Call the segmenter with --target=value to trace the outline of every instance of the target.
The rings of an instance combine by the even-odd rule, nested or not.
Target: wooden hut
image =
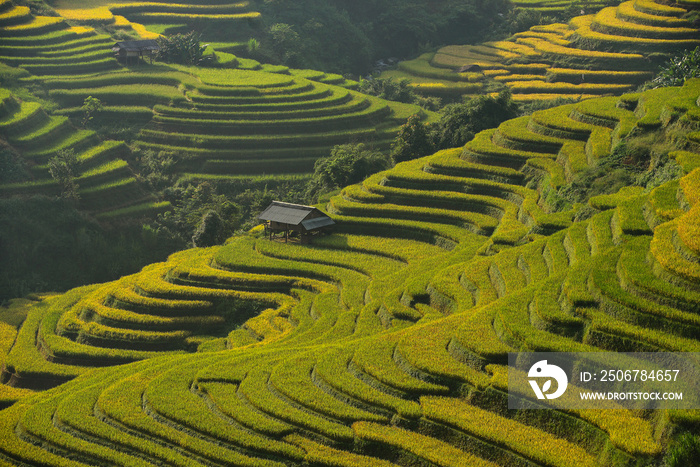
[[[477,64],[470,64],[462,66],[458,69],[458,73],[464,73],[468,72],[479,73],[483,72],[483,70],[481,66]]]
[[[284,233],[285,243],[289,239],[290,233],[294,233],[298,234],[302,243],[308,243],[313,235],[316,235],[336,223],[327,215],[315,207],[277,201],[273,201],[259,216],[258,219],[265,222],[265,233],[269,236],[270,240],[279,233]]]
[[[136,40],[134,41],[123,41],[115,43],[112,49],[118,60],[123,60],[128,65],[130,61],[135,59],[137,64],[142,58],[149,57],[151,62],[160,49],[157,40]]]

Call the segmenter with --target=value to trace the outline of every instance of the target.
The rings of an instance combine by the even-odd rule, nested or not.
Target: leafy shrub
[[[183,34],[177,34],[170,36],[162,36],[157,39],[160,49],[158,53],[158,58],[169,63],[176,63],[190,66],[197,65],[202,65],[214,59],[212,55],[205,56],[206,47],[200,44],[201,35],[194,31]]]
[[[300,44],[300,36],[289,24],[281,23],[276,23],[271,26],[269,32],[271,37],[273,49],[279,57],[282,63],[287,64],[293,63],[296,58]]]
[[[191,239],[195,247],[206,247],[215,245],[222,242],[225,234],[223,221],[217,212],[213,210],[209,210],[203,217],[201,222]]]
[[[364,80],[360,79],[359,90],[363,93],[379,97],[383,99],[411,104],[416,104],[425,109],[433,111],[439,110],[442,104],[441,99],[437,97],[429,97],[420,95],[415,92],[416,86],[421,87],[415,80],[411,80],[407,78],[402,78],[395,81],[392,77],[384,78],[371,78]]]
[[[441,149],[462,146],[472,139],[475,134],[483,130],[496,127],[504,121],[516,117],[519,110],[518,105],[512,101],[510,90],[504,90],[495,98],[488,96],[480,96],[460,104],[449,104],[443,110],[440,120],[431,126],[431,134],[436,149]]]
[[[364,93],[379,97],[384,99],[407,103],[411,103],[415,102],[416,96],[411,87],[411,81],[407,78],[396,80],[389,78],[369,78],[371,79],[361,80],[359,90]]]
[[[397,163],[410,160],[428,155],[434,151],[434,147],[430,139],[426,125],[422,123],[421,118],[418,114],[413,114],[401,128],[392,146],[391,158]]]
[[[136,155],[139,156],[140,169],[140,174],[153,190],[160,190],[172,184],[173,180],[173,169],[181,157],[178,153],[163,151],[156,152],[149,149],[136,151]]]
[[[655,87],[682,86],[687,79],[700,76],[700,47],[697,47],[691,51],[687,50],[682,54],[670,59],[665,65],[661,67],[659,74],[653,79],[652,84]]]
[[[28,179],[28,174],[22,158],[17,153],[13,151],[11,147],[4,144],[0,144],[0,183],[9,183],[22,181]]]
[[[388,168],[390,164],[388,159],[383,154],[360,143],[361,144],[347,144],[335,146],[331,151],[330,156],[318,159],[314,165],[314,174],[307,190],[307,198],[312,202],[321,194],[329,192],[345,186],[359,182],[369,175]]]
[[[86,128],[88,123],[92,120],[97,113],[103,110],[104,106],[103,104],[99,99],[92,96],[89,96],[85,98],[82,108],[83,115],[81,123],[83,128]]]
[[[77,201],[80,197],[78,193],[78,186],[75,180],[77,177],[78,160],[73,150],[61,150],[58,155],[49,160],[49,171],[51,175],[56,181],[62,185],[62,196],[67,199]]]
[[[231,233],[239,227],[241,207],[224,196],[218,193],[215,187],[208,181],[197,184],[192,183],[186,186],[177,185],[164,190],[164,197],[174,205],[172,210],[159,215],[156,222],[157,228],[171,233],[186,242],[194,241],[196,237],[205,243],[196,243],[196,246],[212,245],[220,242],[223,238],[213,241],[226,233]],[[218,215],[222,225],[219,233],[210,234],[206,229],[213,229],[215,233],[219,228],[214,229],[214,223],[206,227],[202,227],[204,219],[211,210]],[[197,234],[199,227],[206,231]]]

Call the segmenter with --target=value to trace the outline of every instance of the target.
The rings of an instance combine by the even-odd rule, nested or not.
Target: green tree
[[[659,74],[652,80],[652,87],[682,86],[688,79],[700,76],[700,47],[696,47],[694,50],[687,50],[682,54],[672,58],[665,65],[661,67]]]
[[[378,151],[368,148],[365,144],[352,144],[336,145],[329,156],[317,160],[314,166],[314,173],[307,189],[306,199],[311,203],[315,202],[317,196],[351,184],[358,183],[371,174],[387,169],[391,165],[389,159]]]
[[[476,98],[470,99],[463,103],[446,105],[443,110],[440,120],[435,124],[431,126],[431,136],[437,149],[441,149],[462,146],[472,139],[475,134],[485,129],[497,127],[502,122],[517,116],[519,111],[518,105],[512,100],[510,91],[506,89],[495,98],[488,96],[480,96]]]
[[[12,147],[1,141],[0,142],[0,183],[9,183],[23,181],[29,178],[24,160]]]
[[[411,85],[411,80],[404,78],[397,80],[390,78],[376,78],[372,77],[367,79],[360,79],[359,86],[359,91],[364,93],[382,98],[388,100],[406,103],[416,104],[428,110],[435,111],[439,110],[441,106],[441,99],[436,97],[421,96],[414,91]]]
[[[366,72],[371,68],[373,45],[365,33],[362,19],[349,17],[345,3],[334,5],[334,1],[324,0],[307,0],[300,2],[293,0],[272,0],[258,3],[262,16],[271,21],[262,40],[258,56],[266,61],[275,61],[292,64],[296,67],[316,69],[337,73],[352,73]],[[291,44],[280,44],[281,39],[291,39]],[[284,57],[287,51],[293,51],[292,56]],[[276,23],[287,27],[279,26],[275,27]]]
[[[434,147],[429,137],[428,130],[418,114],[413,114],[401,128],[392,146],[391,157],[395,163],[406,161],[425,156],[430,154],[434,151]]]
[[[359,90],[363,93],[376,96],[384,99],[407,103],[412,103],[416,102],[417,97],[411,86],[411,81],[406,78],[395,80],[392,78],[372,78],[368,79],[364,79],[360,81]]]
[[[255,54],[257,51],[259,47],[259,41],[255,38],[250,37],[246,44],[246,48],[249,54]]]
[[[136,151],[136,154],[140,154],[138,158],[140,167],[140,175],[144,181],[148,183],[153,190],[158,191],[172,185],[174,178],[173,172],[176,165],[181,158],[180,154],[169,151],[162,151],[156,152],[150,149],[140,151]]]
[[[285,64],[290,64],[294,62],[298,54],[301,42],[299,34],[295,31],[291,25],[284,23],[276,23],[271,26],[269,30],[272,42],[273,49],[278,56],[281,62]]]
[[[102,102],[97,98],[90,96],[88,96],[84,101],[83,105],[81,109],[83,116],[81,123],[83,128],[86,128],[88,124],[94,117],[98,113],[103,110],[104,106]]]
[[[219,244],[225,239],[224,223],[220,215],[214,210],[209,210],[204,215],[192,238],[192,242],[195,247],[207,247]]]
[[[162,36],[157,39],[160,49],[158,53],[158,59],[162,60],[168,63],[176,63],[189,66],[198,66],[206,64],[214,59],[213,55],[205,55],[206,45],[201,46],[201,35],[193,30],[189,32],[177,34],[169,36]]]
[[[158,228],[165,229],[178,237],[184,242],[192,241],[196,230],[201,226],[203,218],[210,211],[215,211],[221,220],[225,234],[231,233],[240,227],[241,219],[241,207],[222,194],[217,193],[216,187],[208,182],[204,182],[197,185],[191,184],[185,186],[177,185],[163,190],[163,197],[173,205],[173,209],[158,216],[157,224]]]
[[[80,197],[78,191],[79,187],[75,180],[77,176],[78,164],[77,157],[72,149],[66,150],[59,150],[58,155],[49,160],[49,171],[53,179],[57,181],[62,187],[62,197],[77,202]]]

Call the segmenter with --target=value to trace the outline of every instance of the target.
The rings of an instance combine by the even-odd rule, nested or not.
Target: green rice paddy
[[[691,79],[682,87],[590,99],[533,113],[482,132],[465,145],[401,164],[345,188],[319,206],[338,223],[334,231],[307,243],[270,241],[257,229],[230,238],[223,245],[182,251],[127,277],[0,307],[0,465],[357,466],[484,466],[651,465],[660,462],[677,427],[697,428],[697,416],[690,411],[548,410],[536,417],[507,408],[507,353],[517,351],[698,351],[700,295],[700,137],[697,122],[700,79]],[[101,141],[92,130],[79,129],[70,121],[89,94],[106,102],[105,120],[136,114],[144,126],[133,143],[141,148],[188,153],[188,164],[177,173],[185,180],[250,180],[254,186],[306,179],[315,160],[335,144],[361,140],[385,148],[416,107],[391,103],[357,93],[354,83],[336,75],[255,64],[231,69],[197,69],[159,65],[125,70],[112,59],[104,69],[92,69],[108,37],[19,11],[0,21],[0,54],[32,73],[23,82],[41,84],[62,107],[59,113],[0,89],[0,135],[30,163],[32,181],[0,187],[3,196],[61,191],[48,175],[48,159],[61,150],[73,150],[79,159],[81,208],[106,221],[160,212],[170,207],[145,193],[130,168],[128,147],[121,141]],[[650,75],[643,54],[691,41],[679,6],[635,0],[562,25],[541,26],[503,42],[471,47],[451,46],[400,69],[432,80],[468,59],[481,64],[483,80],[471,72],[439,81],[480,87],[487,76],[498,77],[523,101],[538,96],[622,94]],[[683,174],[651,189],[629,187],[555,210],[548,195],[606,161],[618,142],[629,136],[652,134],[677,146],[669,155]],[[588,31],[611,37],[620,48],[574,47]],[[559,2],[540,2],[530,7],[560,8]],[[151,12],[157,1],[139,6]]]
[[[515,100],[526,102],[555,99],[563,97],[583,99],[595,96],[616,95],[632,89],[650,78],[660,63],[684,49],[693,49],[700,44],[695,27],[684,16],[689,14],[689,4],[669,5],[651,0],[628,0],[617,6],[602,7],[597,13],[574,17],[568,24],[554,24],[534,26],[527,31],[517,33],[505,41],[489,42],[478,45],[450,45],[410,61],[400,62],[398,71],[387,71],[382,76],[412,79],[416,92],[428,95],[442,95],[453,99],[463,95],[483,94],[493,88],[494,81],[510,88]],[[513,3],[519,8],[535,8],[545,13],[568,7],[570,2],[518,1]],[[470,74],[478,73],[479,79],[460,72],[466,66]]]
[[[467,458],[471,465],[627,465],[659,458],[665,447],[663,433],[684,416],[661,411],[652,419],[632,411],[550,411],[535,420],[506,409],[506,353],[524,349],[543,351],[616,351],[630,349],[698,351],[698,245],[695,236],[697,148],[676,155],[686,169],[683,176],[649,191],[634,188],[590,200],[593,216],[576,222],[578,207],[552,213],[541,195],[548,184],[558,186],[609,156],[613,133],[665,131],[696,107],[700,82],[692,79],[683,87],[635,95],[635,111],[615,106],[622,98],[601,98],[541,111],[481,133],[467,145],[401,164],[344,189],[323,206],[339,224],[333,235],[318,237],[312,245],[274,242],[253,233],[233,237],[223,246],[183,251],[117,281],[80,288],[33,304],[12,345],[5,346],[5,379],[11,388],[53,389],[30,396],[8,390],[6,399],[19,401],[2,412],[0,452],[6,464],[72,465],[78,463],[209,465],[398,465],[460,465]],[[88,179],[124,166],[119,161],[85,172]],[[543,182],[535,187],[526,186],[525,170],[542,172]],[[671,110],[673,116],[652,126],[648,123]],[[588,158],[590,144],[602,147]]]

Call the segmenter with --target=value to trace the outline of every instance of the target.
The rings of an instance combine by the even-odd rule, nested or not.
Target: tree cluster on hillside
[[[372,77],[368,79],[360,79],[358,91],[384,99],[399,102],[419,105],[427,110],[436,111],[440,110],[443,101],[440,98],[423,96],[415,92],[411,85],[411,80],[407,78],[396,80],[392,78],[378,78]]]
[[[314,203],[319,195],[330,192],[351,184],[358,183],[371,174],[387,169],[392,165],[389,158],[380,152],[360,143],[361,144],[350,144],[338,145],[333,148],[329,156],[318,159],[314,166],[314,173],[310,182],[307,187],[305,196],[309,203]]]
[[[213,56],[209,55],[205,55],[206,46],[201,46],[201,33],[191,31],[187,33],[181,33],[168,36],[161,36],[157,39],[160,50],[158,51],[157,58],[168,63],[174,63],[191,66],[199,65],[203,65],[213,60]]]
[[[472,139],[475,134],[483,130],[496,127],[501,123],[517,116],[520,110],[518,105],[512,100],[510,91],[507,89],[500,92],[495,98],[490,96],[481,96],[467,100],[462,103],[448,104],[441,112],[441,119],[431,127],[431,135],[435,149],[442,149],[462,146]]]
[[[509,91],[505,90],[496,97],[483,96],[467,100],[458,104],[450,104],[443,109],[440,121],[426,125],[418,114],[412,115],[401,128],[392,145],[390,157],[363,144],[348,144],[335,146],[329,156],[316,160],[312,178],[306,190],[304,197],[308,203],[315,203],[320,196],[351,184],[358,183],[371,174],[390,168],[392,164],[410,160],[429,155],[441,149],[461,146],[473,138],[476,133],[485,129],[495,127],[502,122],[518,115],[520,109],[512,99]],[[403,87],[399,86],[391,86],[393,96],[401,96]],[[406,92],[403,97],[407,98],[411,95]],[[392,82],[386,79],[384,84]]]
[[[196,184],[176,184],[163,190],[163,196],[173,205],[173,209],[158,216],[156,224],[159,228],[167,230],[172,235],[186,243],[198,246],[210,246],[221,241],[235,232],[240,227],[240,206],[217,191],[213,185],[207,182]],[[215,222],[220,222],[213,233],[212,225],[203,225],[203,224]],[[212,215],[219,216],[215,221],[211,219]]]
[[[79,187],[76,181],[78,174],[78,160],[75,152],[71,149],[61,149],[58,154],[49,160],[49,171],[52,178],[60,184],[62,188],[62,197],[76,203],[80,198],[78,191]]]
[[[37,196],[30,198],[0,199],[0,302],[34,292],[60,291],[90,283],[112,280],[137,271],[146,264],[163,260],[171,253],[184,246],[166,232],[132,223],[119,225],[111,229],[105,228],[83,213],[79,212],[69,200]]]
[[[391,156],[396,163],[428,155],[440,149],[462,146],[472,139],[475,134],[485,129],[496,127],[502,122],[517,116],[520,110],[517,104],[512,100],[510,91],[506,89],[496,97],[484,96],[468,99],[461,103],[449,104],[442,110],[440,121],[428,125],[424,124],[417,115],[412,116],[402,127],[393,144]]]
[[[192,236],[192,242],[194,247],[209,247],[223,242],[227,236],[226,227],[226,223],[215,209],[209,209],[203,216],[199,225]]]
[[[181,158],[181,155],[170,151],[161,151],[157,152],[150,149],[133,151],[139,165],[139,171],[138,175],[141,180],[146,183],[152,191],[158,192],[175,183],[175,175],[174,170],[176,165]]]
[[[29,175],[27,169],[25,160],[11,147],[2,141],[0,141],[0,183],[10,183],[22,181],[28,179]]]
[[[692,50],[687,50],[682,53],[671,58],[661,67],[656,77],[644,87],[650,88],[657,87],[678,86],[682,86],[686,80],[700,76],[700,46]]]
[[[364,74],[371,70],[376,60],[392,57],[404,58],[414,56],[423,51],[431,50],[435,45],[475,43],[507,36],[527,29],[534,25],[566,22],[572,17],[593,12],[601,7],[601,3],[585,0],[570,2],[567,8],[554,12],[544,12],[534,9],[515,8],[508,0],[438,0],[427,2],[420,0],[358,0],[351,2],[340,0],[266,0],[257,6],[262,14],[262,29],[255,35],[261,47],[255,47],[255,58],[296,67],[311,68],[340,73]],[[606,5],[618,5],[622,0],[607,0]]]
[[[414,113],[401,128],[392,145],[391,157],[395,163],[403,162],[428,155],[433,151],[434,146],[431,140],[429,130],[418,115]]]
[[[260,46],[257,52],[261,58],[270,58],[290,66],[319,69],[333,72],[363,74],[371,69],[374,61],[380,58],[409,56],[432,44],[466,43],[484,39],[504,19],[496,13],[507,13],[510,3],[506,0],[437,0],[428,5],[422,0],[359,0],[352,2],[337,0],[268,0],[259,5],[264,23]]]

